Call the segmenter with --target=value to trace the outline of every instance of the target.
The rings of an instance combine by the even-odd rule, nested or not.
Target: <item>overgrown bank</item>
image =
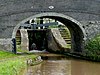
[[[100,35],[97,36],[89,41],[87,45],[86,46],[86,51],[85,49],[86,53],[86,56],[90,58],[91,59],[98,61],[100,61]]]
[[[58,51],[50,51],[50,52],[59,54],[63,54],[67,56],[69,56],[75,58],[87,60],[96,62],[100,62],[100,35],[99,35],[95,37],[89,41],[88,42],[86,46],[85,47],[85,51],[84,49],[83,53],[73,52],[65,52],[64,50]]]
[[[27,66],[26,61],[29,59],[34,59],[38,57],[35,55],[16,55],[8,52],[2,51],[0,49],[0,75],[23,75],[20,73],[24,72],[24,71]]]

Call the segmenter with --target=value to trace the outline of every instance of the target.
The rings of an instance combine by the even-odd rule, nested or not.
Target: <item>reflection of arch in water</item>
[[[84,47],[83,44],[84,46],[84,42],[83,42],[85,38],[86,34],[85,35],[85,30],[83,29],[81,24],[79,22],[72,18],[63,14],[50,12],[48,13],[43,13],[32,16],[22,21],[17,25],[16,26],[13,31],[12,38],[15,38],[16,34],[17,31],[20,26],[25,23],[25,22],[38,17],[43,17],[48,18],[55,19],[61,22],[65,25],[66,25],[69,30],[71,34],[71,36],[72,50],[73,50],[77,52],[82,52],[82,51]]]

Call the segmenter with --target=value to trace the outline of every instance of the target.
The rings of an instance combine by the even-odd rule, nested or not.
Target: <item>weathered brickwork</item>
[[[84,24],[83,25],[83,29],[84,28],[87,35],[87,38],[90,39],[99,34],[100,34],[100,21],[84,21],[80,23]]]
[[[9,39],[0,39],[0,50],[12,51],[12,46],[11,39],[7,38]]]
[[[92,38],[96,35],[100,33],[100,0],[0,0],[0,38],[3,39],[12,38],[13,29],[17,26],[16,25],[25,19],[29,17],[33,16],[37,14],[49,12],[58,13],[60,13],[70,17],[76,20],[81,23],[82,26],[85,31],[86,35],[85,35],[87,40]]]

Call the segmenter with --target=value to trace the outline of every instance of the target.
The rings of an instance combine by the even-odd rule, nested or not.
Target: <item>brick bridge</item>
[[[39,17],[44,17],[53,18],[63,23],[67,26],[71,33],[72,38],[73,48],[75,50],[82,50],[84,49],[84,45],[86,45],[87,41],[94,37],[95,36],[100,33],[100,1],[98,0],[0,0],[0,49],[8,50],[12,50],[12,46],[11,41],[16,36],[16,32],[20,26],[21,25],[25,23],[27,21],[34,18]]]

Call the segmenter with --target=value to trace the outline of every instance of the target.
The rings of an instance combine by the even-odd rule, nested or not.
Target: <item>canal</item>
[[[100,63],[87,61],[83,60],[75,59],[67,57],[61,55],[51,54],[42,54],[41,56],[43,57],[41,57],[43,60],[44,61],[40,64],[33,66],[28,66],[27,69],[27,73],[24,75],[100,75]]]

